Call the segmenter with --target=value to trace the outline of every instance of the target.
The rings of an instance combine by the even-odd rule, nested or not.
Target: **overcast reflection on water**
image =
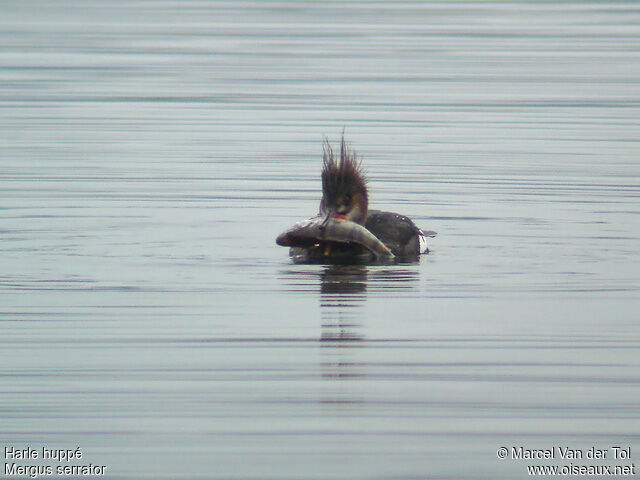
[[[499,447],[631,447],[631,462],[638,463],[640,420],[640,275],[640,168],[637,139],[640,132],[640,6],[634,2],[207,2],[93,0],[64,2],[27,0],[0,5],[0,446],[83,449],[83,462],[108,466],[104,479],[502,479],[525,478],[527,462],[496,457]],[[439,232],[418,262],[392,265],[300,265],[273,241],[281,231],[318,212],[323,135],[336,143],[343,131],[361,157],[369,180],[370,207],[407,214],[422,228]]]

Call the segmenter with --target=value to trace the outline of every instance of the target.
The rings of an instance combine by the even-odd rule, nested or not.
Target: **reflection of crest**
[[[419,272],[416,262],[405,266],[399,265],[389,266],[375,265],[298,265],[282,272],[286,275],[287,283],[301,294],[306,296],[315,291],[319,293],[320,316],[322,325],[319,341],[321,346],[320,367],[322,378],[334,381],[366,377],[369,370],[368,357],[366,352],[369,342],[364,333],[364,325],[366,325],[365,306],[369,293],[385,296],[395,295],[401,290],[412,290],[417,288]],[[320,401],[324,404],[339,408],[360,403],[358,391],[348,382],[341,384],[341,391],[335,391]]]
[[[401,290],[408,290],[417,288],[418,274],[417,264],[412,263],[403,268],[399,265],[392,266],[350,265],[300,265],[283,271],[288,284],[305,295],[314,290],[313,285],[319,284],[320,315],[322,322],[322,332],[320,338],[322,342],[341,341],[360,341],[365,339],[360,327],[366,322],[363,309],[369,293],[382,295]]]
[[[325,268],[321,275],[320,298],[322,325],[321,341],[360,341],[365,337],[357,331],[361,325],[359,311],[366,299],[368,267],[355,265],[333,265]]]

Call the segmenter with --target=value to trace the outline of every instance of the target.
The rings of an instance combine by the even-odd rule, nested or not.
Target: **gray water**
[[[82,462],[108,466],[104,479],[326,479],[527,478],[526,466],[570,463],[497,459],[498,447],[609,449],[607,461],[583,460],[580,465],[613,464],[611,446],[631,447],[629,464],[640,460],[640,159],[640,5],[634,2],[487,3],[102,1],[1,2],[0,11],[0,445],[82,449]],[[293,264],[274,237],[294,223],[318,212],[323,135],[336,142],[343,130],[368,170],[371,207],[400,212],[439,234],[419,262],[397,265],[340,267]]]

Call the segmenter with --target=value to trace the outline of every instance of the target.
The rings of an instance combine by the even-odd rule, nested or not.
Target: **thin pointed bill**
[[[309,248],[321,242],[331,242],[361,245],[378,258],[394,258],[393,254],[382,242],[363,226],[348,220],[334,217],[319,216],[297,223],[293,227],[279,235],[276,240],[277,244],[283,246]]]

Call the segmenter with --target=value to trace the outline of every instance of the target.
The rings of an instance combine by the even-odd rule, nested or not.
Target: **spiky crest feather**
[[[358,194],[365,217],[368,203],[368,197],[366,183],[366,179],[361,167],[361,163],[356,154],[342,136],[340,150],[340,156],[337,160],[327,137],[323,142],[323,169],[321,173],[323,197],[320,206],[320,212],[325,213],[336,207],[339,200],[342,196],[348,195],[354,199]]]

